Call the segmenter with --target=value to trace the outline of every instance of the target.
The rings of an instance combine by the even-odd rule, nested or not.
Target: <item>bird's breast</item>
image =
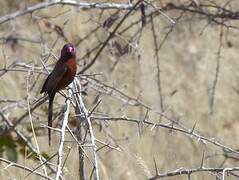
[[[76,74],[77,69],[76,60],[74,59],[70,59],[67,61],[67,65],[68,69],[67,71],[69,71],[68,75],[72,77],[70,78],[73,78],[73,80]]]
[[[65,88],[67,86],[73,81],[76,74],[77,68],[76,60],[74,59],[70,59],[66,62],[67,66],[67,70],[58,84],[56,89],[59,90]]]

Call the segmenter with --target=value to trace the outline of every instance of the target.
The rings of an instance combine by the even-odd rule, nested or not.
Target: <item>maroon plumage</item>
[[[48,126],[52,128],[52,120],[53,102],[56,92],[68,86],[74,79],[77,70],[76,59],[76,49],[74,45],[69,43],[64,45],[61,51],[61,55],[55,66],[53,70],[48,76],[42,88],[40,93],[44,93],[45,92],[48,94],[49,98],[48,120]],[[49,139],[49,146],[51,143],[51,130],[49,127],[48,131]]]

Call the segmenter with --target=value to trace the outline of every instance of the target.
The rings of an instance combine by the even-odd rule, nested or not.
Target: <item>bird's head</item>
[[[76,48],[73,44],[69,43],[67,44],[65,44],[62,49],[61,52],[61,57],[71,58],[75,58],[76,56]]]

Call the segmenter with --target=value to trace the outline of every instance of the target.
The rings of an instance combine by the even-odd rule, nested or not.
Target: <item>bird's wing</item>
[[[58,61],[53,70],[48,77],[45,82],[42,88],[41,93],[43,92],[47,92],[48,94],[52,92],[56,87],[59,82],[62,78],[65,73],[66,73],[67,69],[67,65],[64,63],[60,63]]]

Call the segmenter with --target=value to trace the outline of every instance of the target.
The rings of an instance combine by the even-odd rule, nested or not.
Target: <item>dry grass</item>
[[[202,34],[200,33],[207,22],[196,17],[192,20],[185,20],[179,21],[173,31],[169,36],[159,53],[161,76],[161,85],[165,112],[168,116],[178,120],[190,129],[197,122],[196,129],[207,137],[213,137],[230,147],[238,149],[237,141],[239,140],[238,121],[239,113],[238,109],[239,97],[238,91],[239,65],[237,56],[238,52],[239,42],[237,37],[238,31],[229,30],[227,36],[223,36],[223,46],[221,51],[220,68],[215,94],[215,102],[214,113],[210,115],[210,92],[215,76],[219,39],[220,27],[211,25],[206,28]],[[129,179],[145,179],[155,175],[154,160],[155,158],[159,172],[165,172],[177,169],[181,167],[188,168],[200,167],[203,150],[205,154],[204,167],[218,167],[224,160],[223,156],[215,156],[215,154],[222,154],[222,150],[210,144],[205,145],[189,136],[161,128],[155,129],[145,126],[138,127],[137,125],[126,122],[109,122],[104,131],[99,131],[99,126],[94,126],[95,133],[97,138],[119,146],[123,152],[119,152],[105,148],[98,152],[100,172],[102,179],[124,180]],[[154,109],[160,110],[160,101],[157,82],[157,72],[152,33],[150,23],[143,30],[138,49],[140,54],[140,60],[135,52],[121,57],[116,67],[112,70],[113,64],[117,58],[110,53],[108,48],[103,52],[93,67],[86,73],[104,73],[98,77],[101,81],[122,91],[129,96],[137,98]],[[86,22],[91,18],[97,20],[100,10],[81,10],[67,6],[57,6],[38,11],[34,15],[42,16],[44,15],[53,16],[62,12],[68,12],[58,17],[46,20],[63,27],[64,21],[69,20],[64,29],[67,38],[75,43],[78,38],[85,35],[98,24],[92,21]],[[3,44],[0,53],[1,60],[0,65],[4,65],[4,53],[8,65],[17,60],[23,61],[32,65],[41,65],[40,54],[44,53],[44,46],[20,41],[13,50],[9,44]],[[26,81],[27,73],[17,72],[9,72],[0,78],[0,99],[22,99],[26,94]],[[32,39],[39,39],[39,32],[36,22],[28,14],[11,22],[0,26],[0,38],[11,34]],[[102,96],[102,102],[97,110],[101,112],[106,112],[115,117],[125,116],[135,118],[142,119],[147,111],[139,106],[129,106],[110,96]],[[78,179],[78,151],[74,144],[64,168],[65,179]],[[104,40],[107,34],[106,30],[101,29],[78,47],[78,55],[79,59],[100,40]],[[3,170],[4,164],[1,164],[0,179],[12,178],[23,179],[24,171],[14,168]],[[162,16],[156,19],[155,25],[157,29],[158,42],[162,41],[167,31],[165,27],[169,22]],[[38,137],[41,150],[53,154],[56,150],[59,138],[54,134],[54,144],[51,148],[47,147],[46,136]],[[44,42],[51,48],[57,37],[56,33],[43,33]],[[191,176],[192,180],[211,179],[216,179],[212,173],[196,173]],[[89,88],[88,96],[85,97],[86,104],[90,109],[97,92]],[[59,50],[65,42],[61,37],[53,49],[54,54],[59,54]],[[32,97],[41,97],[37,92],[40,87],[45,76],[41,75]],[[18,162],[33,167],[37,166],[34,162],[21,157]],[[156,123],[160,120],[159,116],[150,111],[147,118]],[[14,11],[17,4],[13,5],[2,1],[3,7],[8,7],[8,11]],[[223,166],[237,166],[237,161],[228,159]],[[42,32],[49,31],[42,21],[38,21]],[[10,116],[15,117],[23,110],[13,109]],[[175,176],[167,179],[187,179],[187,176]],[[124,37],[128,39],[135,29],[131,29]],[[109,13],[105,11],[101,23],[108,17]],[[61,105],[65,102],[58,95],[57,99]],[[128,19],[128,23],[138,16],[137,14]],[[29,179],[39,179],[32,174]],[[47,121],[44,117],[36,121]],[[32,81],[37,77],[33,75]],[[126,43],[118,38],[121,43]],[[87,60],[92,59],[92,54]],[[26,117],[25,122],[30,122]],[[232,46],[228,46],[229,40]],[[0,14],[5,14],[7,10]],[[53,57],[50,62],[54,62]],[[162,122],[167,122],[163,118]],[[171,16],[177,15],[172,13]]]

